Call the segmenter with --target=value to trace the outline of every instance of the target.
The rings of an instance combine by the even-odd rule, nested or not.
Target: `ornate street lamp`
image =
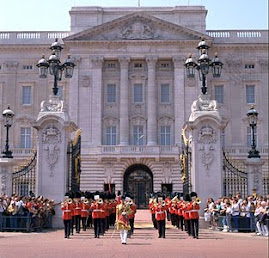
[[[192,78],[195,76],[195,69],[197,69],[199,74],[199,78],[202,82],[202,85],[201,90],[203,95],[207,94],[206,80],[206,76],[207,76],[211,67],[212,71],[213,77],[220,77],[223,64],[219,59],[217,53],[215,53],[215,56],[212,62],[208,55],[208,49],[210,48],[207,44],[203,38],[199,43],[197,47],[198,51],[198,53],[200,56],[197,63],[192,59],[191,53],[185,62],[186,72],[187,77]]]
[[[41,59],[38,61],[37,66],[39,69],[39,77],[42,78],[46,78],[49,70],[50,75],[54,75],[54,81],[53,92],[56,96],[58,92],[58,88],[57,81],[61,81],[62,77],[63,70],[65,74],[65,78],[72,78],[75,65],[73,61],[71,59],[69,54],[66,60],[62,65],[60,61],[61,51],[63,48],[56,37],[54,44],[52,44],[50,48],[52,51],[52,53],[48,60],[46,60],[44,54],[43,54]]]
[[[246,114],[249,120],[249,124],[251,128],[251,138],[252,136],[251,150],[249,152],[248,158],[260,158],[259,152],[260,151],[256,150],[255,131],[255,127],[257,126],[258,116],[259,113],[255,110],[253,106],[252,106],[248,112]]]
[[[13,152],[9,150],[9,128],[12,126],[13,122],[14,112],[10,109],[9,105],[8,108],[4,110],[2,114],[4,119],[4,125],[6,128],[6,140],[5,149],[2,153],[2,157],[5,158],[13,158],[12,153]]]

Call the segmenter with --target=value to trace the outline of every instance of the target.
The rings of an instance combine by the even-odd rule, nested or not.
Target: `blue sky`
[[[70,22],[69,11],[72,6],[138,6],[139,0],[0,0],[0,31],[42,31],[46,30],[50,31],[61,30],[65,31],[70,29]],[[204,5],[208,9],[207,22],[207,29],[268,29],[268,0],[185,0],[140,0],[140,6],[161,6],[192,5]]]

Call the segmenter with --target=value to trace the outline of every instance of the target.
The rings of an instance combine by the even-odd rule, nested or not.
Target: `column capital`
[[[156,56],[146,56],[146,60],[148,68],[153,68],[151,69],[155,68],[156,64],[158,60],[158,57]]]
[[[123,68],[127,69],[128,67],[128,65],[130,61],[130,57],[128,56],[120,56],[119,55],[118,60],[120,64],[121,69],[125,69]]]
[[[100,56],[96,56],[94,57],[90,57],[90,60],[92,64],[92,68],[97,69],[103,68],[102,67],[102,65],[104,58]]]
[[[182,68],[182,69],[184,68],[184,64],[186,60],[184,57],[180,56],[174,56],[173,59],[174,67],[177,68]]]

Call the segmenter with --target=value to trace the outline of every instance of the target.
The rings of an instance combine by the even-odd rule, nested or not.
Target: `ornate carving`
[[[154,56],[148,56],[147,58],[146,56],[147,65],[149,69],[154,69],[156,68],[156,64],[158,59],[158,57]]]
[[[103,59],[104,61],[103,57],[92,57],[91,60],[92,64],[92,68],[95,69],[101,69],[102,67]]]
[[[125,27],[124,28],[120,34],[119,37],[125,39],[153,39],[157,37],[155,34],[154,30],[147,24],[141,20],[140,21],[141,17],[139,20],[135,20],[132,24],[129,24]]]
[[[60,97],[56,96],[50,96],[48,101],[42,101],[41,104],[41,112],[64,112],[66,109],[63,101],[58,98]]]
[[[107,178],[107,182],[110,183],[113,175],[114,173],[114,166],[113,164],[109,162],[109,164],[108,162],[105,166],[105,174]]]
[[[172,174],[171,168],[171,164],[170,164],[167,162],[163,164],[162,172],[165,178],[165,183],[169,183],[171,174]]]
[[[118,59],[118,60],[120,64],[120,69],[128,69],[129,61],[130,63],[130,58],[126,56],[120,56]]]
[[[191,111],[193,112],[200,111],[217,111],[217,101],[215,100],[211,100],[209,99],[209,95],[199,95],[198,100],[195,100],[192,105],[191,107]]]
[[[82,87],[89,87],[90,85],[90,77],[88,76],[83,76],[82,78],[82,82],[81,83]]]
[[[53,169],[59,158],[60,149],[58,145],[61,143],[61,134],[59,130],[53,125],[49,125],[44,131],[42,135],[42,142],[44,146],[43,150],[44,149],[46,153],[46,160],[50,169],[50,176],[53,176]]]
[[[1,193],[5,193],[6,191],[6,186],[7,172],[3,167],[1,170],[1,190],[0,188],[1,192],[0,190]]]
[[[203,163],[207,170],[209,170],[210,165],[213,163],[214,159],[214,153],[215,147],[214,149],[214,144],[216,141],[216,133],[214,129],[210,126],[207,124],[200,129],[198,133],[198,142],[200,143],[201,159],[202,163]]]

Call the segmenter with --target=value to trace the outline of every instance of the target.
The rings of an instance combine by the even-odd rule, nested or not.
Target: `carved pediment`
[[[127,15],[106,23],[72,35],[64,39],[64,41],[115,41],[138,40],[199,40],[202,36],[206,39],[210,40],[210,37],[201,33],[160,19],[140,12]]]

